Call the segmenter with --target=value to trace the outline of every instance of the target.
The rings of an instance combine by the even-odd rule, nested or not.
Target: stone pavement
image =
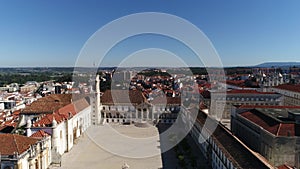
[[[111,153],[103,149],[96,141],[92,139],[88,130],[78,141],[76,145],[72,148],[70,152],[64,154],[62,160],[62,167],[53,166],[50,168],[57,169],[59,168],[64,169],[121,169],[124,164],[125,163],[129,165],[129,169],[157,169],[162,168],[162,161],[160,153],[152,157],[142,158],[131,158],[119,156]],[[146,149],[158,151],[159,147],[159,138],[158,131],[156,127],[142,128],[137,128],[131,125],[126,126],[117,125],[112,128],[120,133],[129,137],[144,138],[153,137],[157,139],[155,143],[150,143],[143,146],[147,148]],[[97,136],[101,137],[105,142],[110,142],[113,144],[115,140],[114,136],[110,137],[111,127],[107,125],[102,126],[98,126],[97,130],[99,130],[100,135]],[[134,144],[124,142],[124,146],[116,145],[118,150],[124,148],[130,149],[132,145],[134,150]],[[88,129],[95,133],[95,128],[93,129]]]

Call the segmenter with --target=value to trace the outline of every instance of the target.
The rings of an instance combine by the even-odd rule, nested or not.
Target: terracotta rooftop
[[[230,90],[226,92],[228,93],[226,94],[277,94],[274,92],[260,92],[256,90]]]
[[[212,136],[219,148],[224,152],[226,156],[233,164],[236,168],[258,169],[267,169],[271,168],[269,167],[265,164],[248,149],[239,141],[223,126],[219,124],[218,124],[216,130],[212,131],[209,132],[213,132]],[[203,126],[205,122],[209,121],[212,123],[218,123],[212,119],[208,120],[207,118],[209,118],[204,112],[200,111],[199,111],[197,119],[197,122],[202,126]]]
[[[162,104],[177,105],[181,105],[181,97],[157,97],[155,98],[151,101],[150,102],[151,104],[156,105]]]
[[[245,87],[245,81],[243,80],[227,80],[226,82],[227,84],[236,86],[241,87]]]
[[[89,106],[89,104],[85,98],[83,98],[81,99],[76,101],[61,108],[60,108],[52,113],[44,115],[40,120],[34,123],[33,124],[34,127],[50,127],[52,124],[53,119],[54,119],[58,122],[56,123],[60,123],[70,118],[75,115],[79,112],[83,110]]]
[[[276,135],[277,132],[279,127],[279,122],[275,120],[270,117],[260,113],[254,110],[250,111],[249,111],[241,113],[240,115],[256,124],[259,126],[260,126],[269,132],[275,135]]]
[[[237,106],[235,107],[242,108],[246,108],[244,109],[251,108],[249,109],[253,108],[251,109],[257,108],[261,108],[268,109],[266,108],[279,109],[300,109],[300,106],[289,106],[273,105],[239,105],[241,106]]]
[[[72,103],[82,99],[84,96],[85,95],[59,94],[54,94],[41,98],[36,101],[35,101],[30,105],[23,109],[21,113],[24,114],[39,114],[52,113],[65,106]]]
[[[261,111],[261,109],[252,109],[244,112],[240,113],[241,116],[247,119],[257,125],[261,127],[265,130],[276,136],[294,136],[298,135],[296,129],[298,127],[299,127],[295,122],[291,120],[283,121],[281,119],[277,119],[275,116],[266,114],[266,113]],[[272,110],[274,109],[269,109],[271,115],[273,113]],[[287,118],[287,116],[283,115],[279,117],[282,117]],[[268,109],[263,109],[266,111],[268,111]]]
[[[29,146],[36,144],[39,140],[40,139],[27,137],[15,134],[0,134],[0,149],[1,155],[14,155],[15,152],[19,154],[21,154],[31,147]]]
[[[53,113],[51,114],[47,114],[41,118],[41,119],[37,121],[32,124],[34,128],[35,127],[51,127],[53,119],[54,119],[58,122],[56,123],[60,123],[67,119],[64,115],[61,115],[57,113]]]
[[[73,104],[76,112],[79,112],[83,110],[89,106],[90,105],[86,99],[85,98],[81,98],[81,99],[74,101]]]
[[[274,88],[276,88],[280,89],[285,90],[296,92],[299,92],[300,94],[300,84],[281,84],[283,85],[279,85]]]
[[[10,131],[12,131],[17,125],[19,118],[19,113],[20,111],[18,110],[16,111],[15,111],[10,115],[7,114],[7,112],[4,112],[0,113],[0,131],[6,133],[10,133]]]
[[[293,168],[289,166],[284,164],[285,165],[278,166],[277,169],[293,169]]]
[[[144,102],[145,102],[145,98],[140,90],[116,90],[110,91],[112,90],[106,90],[102,96],[101,99],[101,103],[104,104],[112,105],[121,104],[129,104],[138,105]]]
[[[57,114],[63,116],[64,119],[68,119],[69,117],[73,116],[78,112],[75,110],[75,106],[73,104],[69,104],[61,108],[54,112]]]
[[[41,138],[46,137],[51,135],[46,132],[42,130],[40,130],[36,132],[29,137],[37,138]]]
[[[48,113],[52,113],[60,108],[61,108],[71,103],[72,99],[72,94],[53,94],[39,99],[38,100],[33,102],[31,105],[27,106],[26,107],[21,113],[24,114],[35,114]]]

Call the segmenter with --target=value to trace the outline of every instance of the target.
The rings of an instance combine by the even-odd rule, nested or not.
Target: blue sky
[[[18,1],[12,0],[8,1],[0,0],[0,67],[15,67],[20,66],[24,67],[47,66],[74,66],[77,57],[81,49],[90,36],[100,28],[106,24],[122,16],[139,12],[162,12],[172,14],[183,18],[191,22],[204,32],[211,41],[225,66],[234,66],[253,65],[269,61],[300,61],[300,1],[294,0],[285,1],[267,0],[225,0],[202,0],[204,1],[196,0],[181,1],[175,0],[101,0],[90,1],[58,0],[44,1],[38,0]],[[122,54],[122,50],[113,52],[106,59],[110,65],[118,64],[116,60],[118,54]],[[145,44],[144,47],[155,47],[154,41]],[[145,39],[136,38],[136,45]],[[184,57],[189,57],[188,51]],[[168,45],[163,47],[168,49]],[[115,50],[123,48],[120,47]]]

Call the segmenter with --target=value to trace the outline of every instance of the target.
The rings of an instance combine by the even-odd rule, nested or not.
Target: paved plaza
[[[73,147],[71,151],[63,155],[61,167],[55,166],[51,168],[74,169],[121,169],[125,162],[129,167],[129,169],[158,169],[163,167],[159,144],[159,136],[157,128],[153,126],[146,128],[138,128],[132,125],[104,125],[102,126],[93,126],[89,128],[87,132],[85,132],[83,136],[77,140],[77,144]],[[123,154],[123,156],[118,155],[118,153]],[[139,141],[131,141],[135,139]],[[150,154],[156,154],[153,156]]]

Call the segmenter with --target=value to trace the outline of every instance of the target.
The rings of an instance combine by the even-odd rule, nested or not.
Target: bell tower
[[[93,106],[92,111],[92,115],[91,119],[92,121],[92,125],[97,125],[101,124],[102,119],[101,115],[101,111],[100,94],[100,79],[98,74],[96,75],[95,92],[92,92],[92,104]]]

